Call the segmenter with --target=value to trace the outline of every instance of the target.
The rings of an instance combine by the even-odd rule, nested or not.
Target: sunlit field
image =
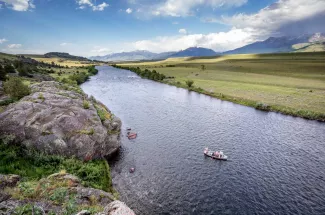
[[[119,65],[126,66],[139,67],[143,69],[155,70],[168,76],[174,76],[176,79],[168,79],[168,83],[175,84],[179,82],[182,83],[190,79],[194,81],[194,85],[201,88],[209,92],[221,94],[239,99],[262,103],[281,108],[286,108],[293,109],[297,111],[308,111],[325,114],[325,52],[321,53],[302,53],[272,54],[254,55],[250,54],[244,55],[230,55],[217,57],[199,58],[177,58],[154,62],[124,63]],[[203,64],[206,69],[201,69]]]

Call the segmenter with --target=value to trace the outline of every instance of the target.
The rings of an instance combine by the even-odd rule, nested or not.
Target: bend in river
[[[109,107],[112,112],[122,119],[123,125],[122,149],[116,160],[111,163],[113,182],[125,202],[139,214],[325,214],[325,124],[270,112],[266,112],[220,100],[186,90],[140,78],[135,74],[126,70],[121,70],[106,66],[100,66],[98,75],[82,85],[82,89]],[[203,151],[205,147],[216,150],[223,150],[230,160],[225,162],[213,160],[204,156]],[[130,127],[139,134],[136,140],[128,140],[125,134],[126,127]],[[128,172],[131,167],[136,168],[134,173]]]

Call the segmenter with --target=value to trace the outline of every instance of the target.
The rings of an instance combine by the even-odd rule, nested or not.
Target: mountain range
[[[176,52],[171,52],[155,53],[143,50],[139,50],[130,52],[125,52],[109,54],[104,56],[96,56],[88,58],[92,60],[109,61],[131,61],[154,60],[161,60],[169,58],[182,57],[193,57],[210,56],[232,54],[252,54],[269,53],[292,52],[315,51],[325,51],[325,33],[316,33],[314,34],[304,34],[296,36],[271,37],[263,41],[259,41],[239,48],[221,53],[218,53],[211,49],[204,48],[200,47],[191,47],[187,49]]]

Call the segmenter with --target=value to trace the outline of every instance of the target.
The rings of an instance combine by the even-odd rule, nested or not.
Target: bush
[[[6,80],[6,74],[7,74],[4,68],[0,65],[0,80]]]
[[[84,100],[83,103],[83,108],[85,109],[89,109],[90,107],[90,103],[86,100]]]
[[[6,64],[4,68],[4,69],[6,72],[7,73],[15,73],[16,72],[14,68],[11,64]]]
[[[194,82],[193,80],[187,80],[186,83],[186,85],[190,88],[193,86]]]
[[[13,98],[15,99],[19,99],[25,96],[30,94],[30,90],[28,86],[24,85],[21,79],[17,77],[10,77],[8,81],[4,82],[4,91]]]
[[[69,75],[69,79],[77,82],[78,86],[79,85],[85,82],[89,79],[89,74],[84,73],[86,72],[82,72],[78,74],[74,74],[70,76]]]
[[[20,76],[29,76],[29,74],[31,71],[31,70],[28,66],[24,65],[24,66],[18,68],[19,77]]]

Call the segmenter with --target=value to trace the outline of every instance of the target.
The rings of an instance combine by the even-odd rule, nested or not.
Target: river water
[[[120,199],[125,202],[138,214],[152,215],[157,214],[325,214],[325,124],[275,113],[270,113],[216,99],[178,88],[139,78],[135,73],[106,66],[98,67],[100,73],[81,86],[83,90],[108,106],[113,113],[120,117],[123,123],[123,131],[121,152],[111,164],[113,183],[120,194]],[[229,161],[217,161],[203,156],[204,147],[216,150],[223,150],[228,157]],[[128,140],[125,135],[128,126],[138,133],[138,139]],[[128,172],[131,167],[136,169],[134,173]]]

